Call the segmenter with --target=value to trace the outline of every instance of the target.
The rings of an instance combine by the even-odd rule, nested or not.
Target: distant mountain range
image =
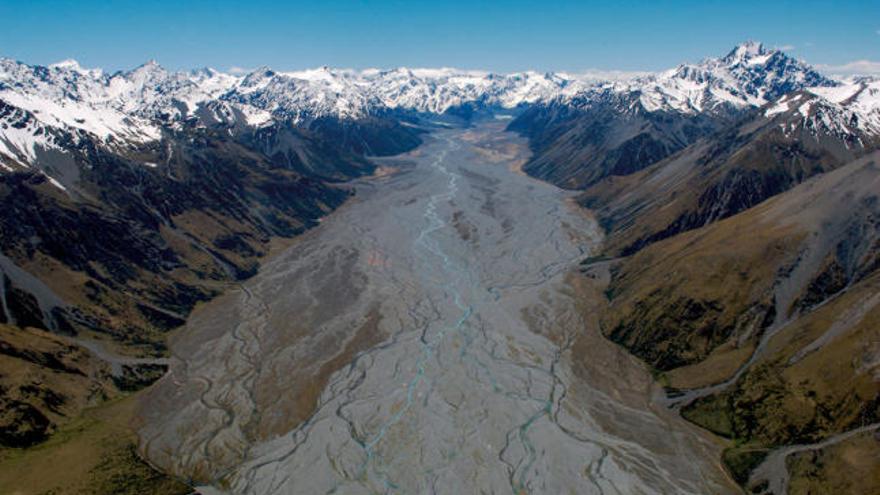
[[[39,163],[38,155],[69,146],[88,136],[97,144],[118,150],[160,141],[163,133],[188,126],[224,126],[234,130],[255,130],[283,122],[305,128],[322,119],[349,121],[406,113],[467,115],[477,109],[530,109],[520,126],[537,121],[564,142],[566,132],[551,124],[575,112],[588,120],[608,111],[627,117],[627,128],[641,121],[656,127],[669,115],[685,118],[689,123],[666,138],[670,143],[656,143],[662,148],[676,148],[712,127],[700,116],[727,119],[749,108],[763,106],[798,89],[816,95],[827,109],[827,125],[854,126],[861,132],[880,133],[880,82],[869,80],[834,81],[781,51],[767,49],[757,42],[744,43],[723,57],[628,80],[604,81],[591,76],[531,72],[505,74],[447,69],[340,70],[325,68],[295,72],[278,72],[263,67],[240,77],[208,69],[171,73],[152,61],[133,70],[107,74],[98,69],[84,69],[72,60],[42,68],[0,58],[0,100],[3,104],[0,161],[6,170]],[[626,137],[613,136],[615,142]]]

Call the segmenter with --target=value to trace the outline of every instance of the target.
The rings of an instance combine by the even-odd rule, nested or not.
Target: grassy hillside
[[[135,399],[128,390],[133,384],[124,380],[124,375],[116,376],[106,362],[96,359],[89,351],[63,338],[41,330],[0,325],[0,387],[3,405],[0,417],[0,493],[28,495],[32,494],[103,493],[136,494],[146,493],[169,494],[190,493],[188,487],[157,472],[139,458],[136,452],[137,439],[131,425]]]
[[[650,364],[669,391],[673,402],[680,400],[685,418],[735,442],[723,459],[738,482],[760,487],[762,479],[750,479],[751,472],[777,447],[825,442],[844,432],[880,422],[880,256],[880,168],[877,153],[825,173],[753,207],[722,220],[651,243],[629,256],[613,261],[601,321],[604,334]],[[851,462],[841,457],[848,448],[826,446],[813,455],[791,454],[791,488],[808,491],[819,483],[825,465]],[[856,491],[879,489],[874,476],[849,481]],[[867,456],[858,469],[880,468],[877,456]],[[650,220],[650,210],[639,214]]]

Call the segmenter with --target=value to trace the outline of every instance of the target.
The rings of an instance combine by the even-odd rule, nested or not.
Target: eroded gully
[[[662,408],[652,408],[650,376],[617,348],[594,336],[589,345],[573,346],[588,331],[578,293],[568,282],[573,268],[597,242],[596,224],[566,204],[566,193],[515,172],[526,155],[525,144],[493,123],[471,130],[438,130],[415,152],[382,162],[396,173],[357,183],[358,197],[271,262],[242,288],[198,309],[173,345],[172,370],[142,401],[141,449],[152,463],[211,492],[248,493],[722,493],[734,490],[717,463],[718,447],[708,437]]]

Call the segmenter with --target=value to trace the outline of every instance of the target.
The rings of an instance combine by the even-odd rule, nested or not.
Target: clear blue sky
[[[132,67],[152,58],[171,69],[211,66],[217,68],[270,66],[282,70],[328,65],[338,67],[448,66],[506,71],[528,69],[577,71],[587,69],[655,70],[724,53],[738,42],[753,38],[771,46],[785,46],[797,56],[817,64],[839,65],[858,59],[880,61],[880,0],[866,1],[675,1],[537,1],[515,0],[492,2],[474,0],[298,1],[160,0],[76,1],[0,0],[0,55],[38,65],[73,57],[86,66],[113,70]]]

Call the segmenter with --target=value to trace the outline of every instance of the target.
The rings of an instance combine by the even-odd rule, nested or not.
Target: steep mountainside
[[[814,175],[832,170],[880,146],[880,132],[873,121],[843,106],[809,92],[802,91],[790,94],[751,113],[736,125],[702,139],[684,150],[631,175],[609,177],[587,189],[579,198],[582,204],[596,210],[601,223],[611,233],[605,247],[610,253],[632,254],[648,244],[722,219],[751,207],[772,196],[784,191]]]
[[[527,173],[565,188],[580,189],[610,175],[627,175],[668,156],[700,138],[720,128],[727,120],[701,113],[684,114],[664,109],[649,112],[640,104],[638,95],[618,93],[610,88],[600,93],[586,95],[579,98],[535,106],[527,110],[510,124],[509,129],[530,137],[534,155],[524,168]]]
[[[131,71],[109,75],[68,62],[40,68],[2,59],[0,66],[0,246],[2,258],[4,312],[1,321],[75,334],[84,331],[109,335],[147,353],[162,352],[163,332],[180,324],[195,304],[216,294],[222,285],[253,273],[273,238],[293,236],[310,227],[351,193],[331,184],[372,173],[374,166],[365,156],[397,153],[418,146],[420,129],[387,116],[365,116],[347,121],[331,114],[305,123],[274,107],[275,113],[220,97],[241,86],[243,80],[210,70],[174,74],[151,62]]]
[[[294,235],[315,224],[318,218],[340,204],[349,193],[293,171],[273,165],[270,160],[234,143],[203,133],[198,140],[166,141],[173,159],[152,166],[95,148],[81,158],[88,166],[76,166],[78,155],[67,157],[78,174],[77,181],[61,190],[40,173],[28,171],[0,177],[0,238],[6,294],[17,294],[28,303],[11,304],[4,320],[71,333],[86,329],[113,335],[119,339],[160,352],[162,337],[152,330],[164,331],[179,325],[194,304],[215,294],[223,281],[235,280],[254,272],[259,257],[267,252],[272,237]]]
[[[737,442],[724,459],[737,479],[746,484],[750,472],[772,448],[789,445],[818,443],[858,427],[875,427],[880,419],[880,386],[877,377],[877,284],[880,260],[880,157],[877,151],[822,175],[729,218],[652,243],[631,256],[612,262],[611,280],[606,292],[609,302],[601,320],[606,334],[654,367],[668,384],[673,403],[683,404],[685,417]]]
[[[699,64],[685,64],[664,73],[629,81],[597,85],[532,106],[509,125],[509,129],[528,136],[535,154],[525,168],[528,173],[566,188],[581,189],[609,175],[627,175],[646,167],[727,126],[747,111],[791,92],[810,87],[835,87],[838,83],[823,76],[810,67],[776,50],[768,50],[758,43],[745,43],[721,59],[709,59]]]

